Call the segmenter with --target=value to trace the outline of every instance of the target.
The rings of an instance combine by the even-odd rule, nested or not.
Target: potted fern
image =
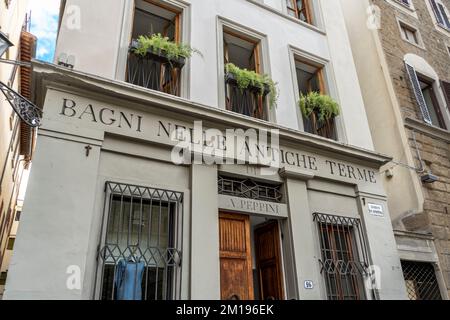
[[[268,75],[264,74],[259,74],[255,72],[246,69],[242,69],[238,67],[232,63],[227,63],[225,67],[226,74],[225,75],[225,79],[226,83],[237,86],[241,91],[245,90],[249,90],[254,92],[264,97],[268,95],[271,97],[269,103],[270,107],[276,105],[276,101],[278,98],[278,90],[275,83]]]
[[[169,63],[174,67],[181,68],[184,66],[186,59],[190,58],[195,53],[201,54],[200,51],[185,44],[179,44],[171,40],[167,37],[164,37],[159,33],[149,36],[141,35],[137,39],[133,39],[130,48],[130,52],[138,56],[153,59],[163,63]]]
[[[299,106],[303,115],[306,120],[309,120],[311,127],[313,133],[329,137],[332,135],[332,131],[334,131],[334,123],[333,119],[340,114],[339,105],[331,96],[321,94],[313,91],[306,94],[307,95],[301,94],[299,102]]]

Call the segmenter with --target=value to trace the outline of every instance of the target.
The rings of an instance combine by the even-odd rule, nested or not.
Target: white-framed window
[[[424,48],[424,46],[419,30],[415,27],[401,20],[397,19],[399,28],[401,35],[402,39],[412,44],[421,48]]]
[[[311,92],[318,92],[322,94],[330,96],[334,99],[339,102],[338,93],[335,80],[333,75],[333,71],[331,62],[295,47],[289,45],[289,55],[291,63],[292,80],[295,100],[295,104],[298,114],[298,122],[300,130],[334,140],[343,142],[345,139],[345,134],[341,116],[327,120],[326,123],[320,122],[316,122],[314,118],[306,119],[302,113],[298,105],[301,95],[305,95]]]
[[[116,71],[116,79],[121,80],[142,87],[189,99],[189,59],[168,59],[162,51],[155,54],[148,54],[140,60],[138,55],[133,55],[133,48],[138,44],[137,40],[141,35],[150,36],[158,33],[177,43],[190,44],[190,5],[181,0],[136,0],[127,2],[127,14],[124,18],[126,22],[120,36],[120,49]]]
[[[418,16],[414,6],[414,4],[412,0],[386,0],[388,4],[409,15],[417,19],[418,19]]]
[[[447,31],[450,32],[450,12],[443,2],[442,0],[428,0],[430,6],[433,13],[434,19],[438,27]]]

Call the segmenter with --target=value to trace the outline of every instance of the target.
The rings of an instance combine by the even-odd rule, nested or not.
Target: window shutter
[[[437,21],[439,24],[444,25],[444,22],[442,16],[441,17],[440,11],[436,2],[436,0],[430,0],[431,5],[435,14]]]
[[[406,68],[411,82],[412,88],[414,92],[416,100],[420,108],[422,115],[424,121],[429,124],[432,124],[431,118],[424,97],[422,93],[421,87],[415,70],[412,66],[405,62]]]
[[[440,3],[438,3],[439,8],[443,19],[445,23],[445,25],[449,30],[450,28],[450,23],[449,18],[446,13],[444,6]]]
[[[445,96],[447,103],[447,108],[450,112],[450,83],[448,82],[441,81],[441,86]]]

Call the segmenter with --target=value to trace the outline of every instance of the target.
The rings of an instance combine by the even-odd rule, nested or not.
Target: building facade
[[[2,92],[0,102],[0,273],[0,299],[3,292],[9,265],[9,260],[15,239],[15,231],[14,224],[16,217],[17,199],[24,170],[29,166],[32,156],[35,132],[27,127],[15,112],[3,94]],[[26,20],[27,1],[2,1],[0,5],[0,31],[4,33],[14,45],[0,58],[11,60],[30,61],[34,54],[36,38],[27,31]],[[29,98],[31,93],[31,69],[3,62],[0,62],[0,80],[3,84]]]
[[[378,170],[391,159],[373,151],[373,145],[341,6],[338,1],[277,1],[217,0],[107,1],[67,0],[62,3],[61,18],[54,64],[33,62],[34,101],[43,108],[43,123],[39,133],[33,166],[5,294],[7,299],[274,299],[406,299],[406,292],[382,179]],[[201,52],[187,59],[170,59],[159,52],[147,52],[139,57],[133,49],[138,36],[159,33],[175,42],[187,43]],[[303,117],[298,106],[300,96],[312,91],[327,94],[339,102],[340,114],[326,123]],[[270,103],[270,96],[249,87],[242,89],[227,68],[228,63],[271,77],[277,84],[279,94],[276,106]],[[258,133],[237,143],[236,154],[228,153],[238,132]],[[259,154],[265,154],[278,165],[273,166],[261,161]],[[261,133],[271,133],[266,141]]]
[[[409,299],[448,299],[450,280],[450,241],[450,152],[450,115],[449,111],[450,95],[450,29],[449,14],[450,4],[448,0],[363,1],[341,0],[346,7],[345,16],[374,143],[376,150],[393,156],[394,161],[383,168],[389,207],[408,292]]]

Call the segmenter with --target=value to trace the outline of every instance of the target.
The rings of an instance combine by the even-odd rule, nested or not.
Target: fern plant
[[[237,83],[238,87],[241,91],[246,89],[250,86],[256,87],[260,90],[261,96],[268,87],[270,96],[269,103],[270,107],[276,106],[276,102],[278,98],[279,92],[278,94],[277,84],[266,74],[259,74],[254,71],[249,70],[245,69],[241,69],[232,63],[227,63],[225,67],[226,72],[233,75]]]
[[[149,50],[156,54],[160,51],[164,52],[168,59],[190,58],[194,53],[202,55],[200,51],[185,44],[179,44],[171,40],[167,37],[162,36],[159,32],[150,36],[140,35],[137,40],[138,44],[136,48],[132,48],[134,53],[141,56],[145,56]]]
[[[334,99],[327,95],[324,95],[314,91],[304,95],[302,93],[299,102],[299,106],[302,112],[305,117],[309,117],[313,112],[317,114],[319,121],[325,121],[334,117],[338,116],[340,112],[339,105]]]

